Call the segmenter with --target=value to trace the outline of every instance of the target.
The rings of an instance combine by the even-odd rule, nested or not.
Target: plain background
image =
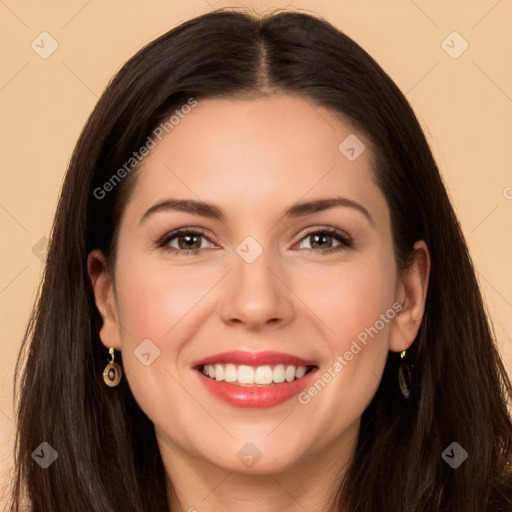
[[[418,0],[370,1],[258,1],[232,2],[208,0],[169,1],[85,0],[35,2],[8,0],[0,1],[1,64],[0,69],[1,154],[0,220],[2,237],[0,276],[1,345],[0,370],[0,484],[10,481],[15,430],[12,397],[15,360],[43,270],[45,239],[49,235],[60,186],[77,137],[93,107],[112,75],[142,46],[184,20],[220,7],[248,6],[259,12],[275,8],[297,8],[318,13],[354,39],[379,62],[408,98],[426,131],[467,240],[507,367],[512,374],[512,235],[512,175],[511,171],[512,71],[510,65],[512,4],[511,0],[449,1]],[[39,54],[49,50],[51,42],[45,31],[59,44],[57,50],[44,60]],[[62,354],[62,364],[68,364],[66,354]],[[463,346],[463,338],[452,341]]]

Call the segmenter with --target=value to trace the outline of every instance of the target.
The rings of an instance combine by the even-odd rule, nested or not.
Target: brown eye
[[[187,253],[195,254],[204,249],[212,248],[216,247],[206,235],[193,229],[185,228],[180,228],[166,234],[157,242],[157,246],[171,250],[176,253],[189,254]]]
[[[192,249],[192,250],[201,248],[201,241],[202,235],[196,234],[187,234],[185,235],[179,235],[177,238],[178,242],[178,246],[180,249],[187,250]]]
[[[322,249],[331,248],[333,243],[333,237],[328,235],[320,234],[314,234],[309,236],[311,248],[316,249]]]
[[[299,246],[301,248],[316,252],[320,254],[329,254],[329,253],[345,249],[351,247],[352,243],[351,238],[346,233],[336,230],[328,230],[324,229],[308,233],[302,239]]]

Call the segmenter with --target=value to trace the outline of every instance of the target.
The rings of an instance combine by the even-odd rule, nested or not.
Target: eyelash
[[[341,243],[337,246],[323,250],[321,249],[302,249],[322,255],[326,255],[352,247],[352,240],[350,236],[344,232],[340,230],[332,228],[325,228],[321,229],[316,229],[306,232],[300,240],[301,241],[312,235],[317,234],[326,235],[335,239]],[[195,228],[196,229],[186,228],[179,228],[167,233],[156,242],[157,247],[162,248],[166,248],[170,250],[170,252],[178,253],[181,255],[196,255],[201,251],[205,250],[205,248],[186,250],[167,246],[170,241],[178,236],[185,234],[189,234],[201,236],[210,241],[211,241],[202,230]]]

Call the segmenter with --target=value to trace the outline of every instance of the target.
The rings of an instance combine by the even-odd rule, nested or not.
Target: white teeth
[[[281,383],[285,381],[285,370],[284,365],[280,364],[274,367],[273,376],[273,381],[277,383]]]
[[[296,378],[301,378],[305,375],[306,371],[306,367],[304,366],[299,366],[296,371]]]
[[[272,384],[273,374],[272,368],[268,365],[265,366],[257,367],[255,373],[254,384],[267,385]]]
[[[238,383],[243,384],[254,384],[254,370],[252,367],[244,365],[240,365],[238,368]]]
[[[224,371],[222,365],[218,364],[216,364],[215,367],[215,379],[219,381],[220,381],[224,380]]]
[[[293,381],[295,379],[296,375],[296,370],[294,366],[289,365],[286,369],[285,376],[286,380],[289,382]]]
[[[292,382],[293,380],[301,378],[306,374],[307,366],[297,366],[280,364],[273,366],[268,365],[253,367],[246,365],[222,364],[216,364],[214,365],[204,365],[202,369],[203,374],[215,380],[235,383],[241,385],[270,385],[274,383]]]
[[[224,366],[224,380],[227,382],[236,382],[238,377],[238,371],[235,365],[233,364],[227,364],[222,366]]]

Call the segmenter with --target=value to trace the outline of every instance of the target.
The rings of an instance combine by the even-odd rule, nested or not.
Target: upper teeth
[[[279,364],[275,366],[268,365],[255,367],[245,365],[225,364],[217,364],[213,365],[203,365],[203,374],[218,381],[223,381],[241,384],[253,384],[268,385],[273,383],[281,383],[285,381],[291,382],[304,376],[307,370],[306,366],[297,366]]]

